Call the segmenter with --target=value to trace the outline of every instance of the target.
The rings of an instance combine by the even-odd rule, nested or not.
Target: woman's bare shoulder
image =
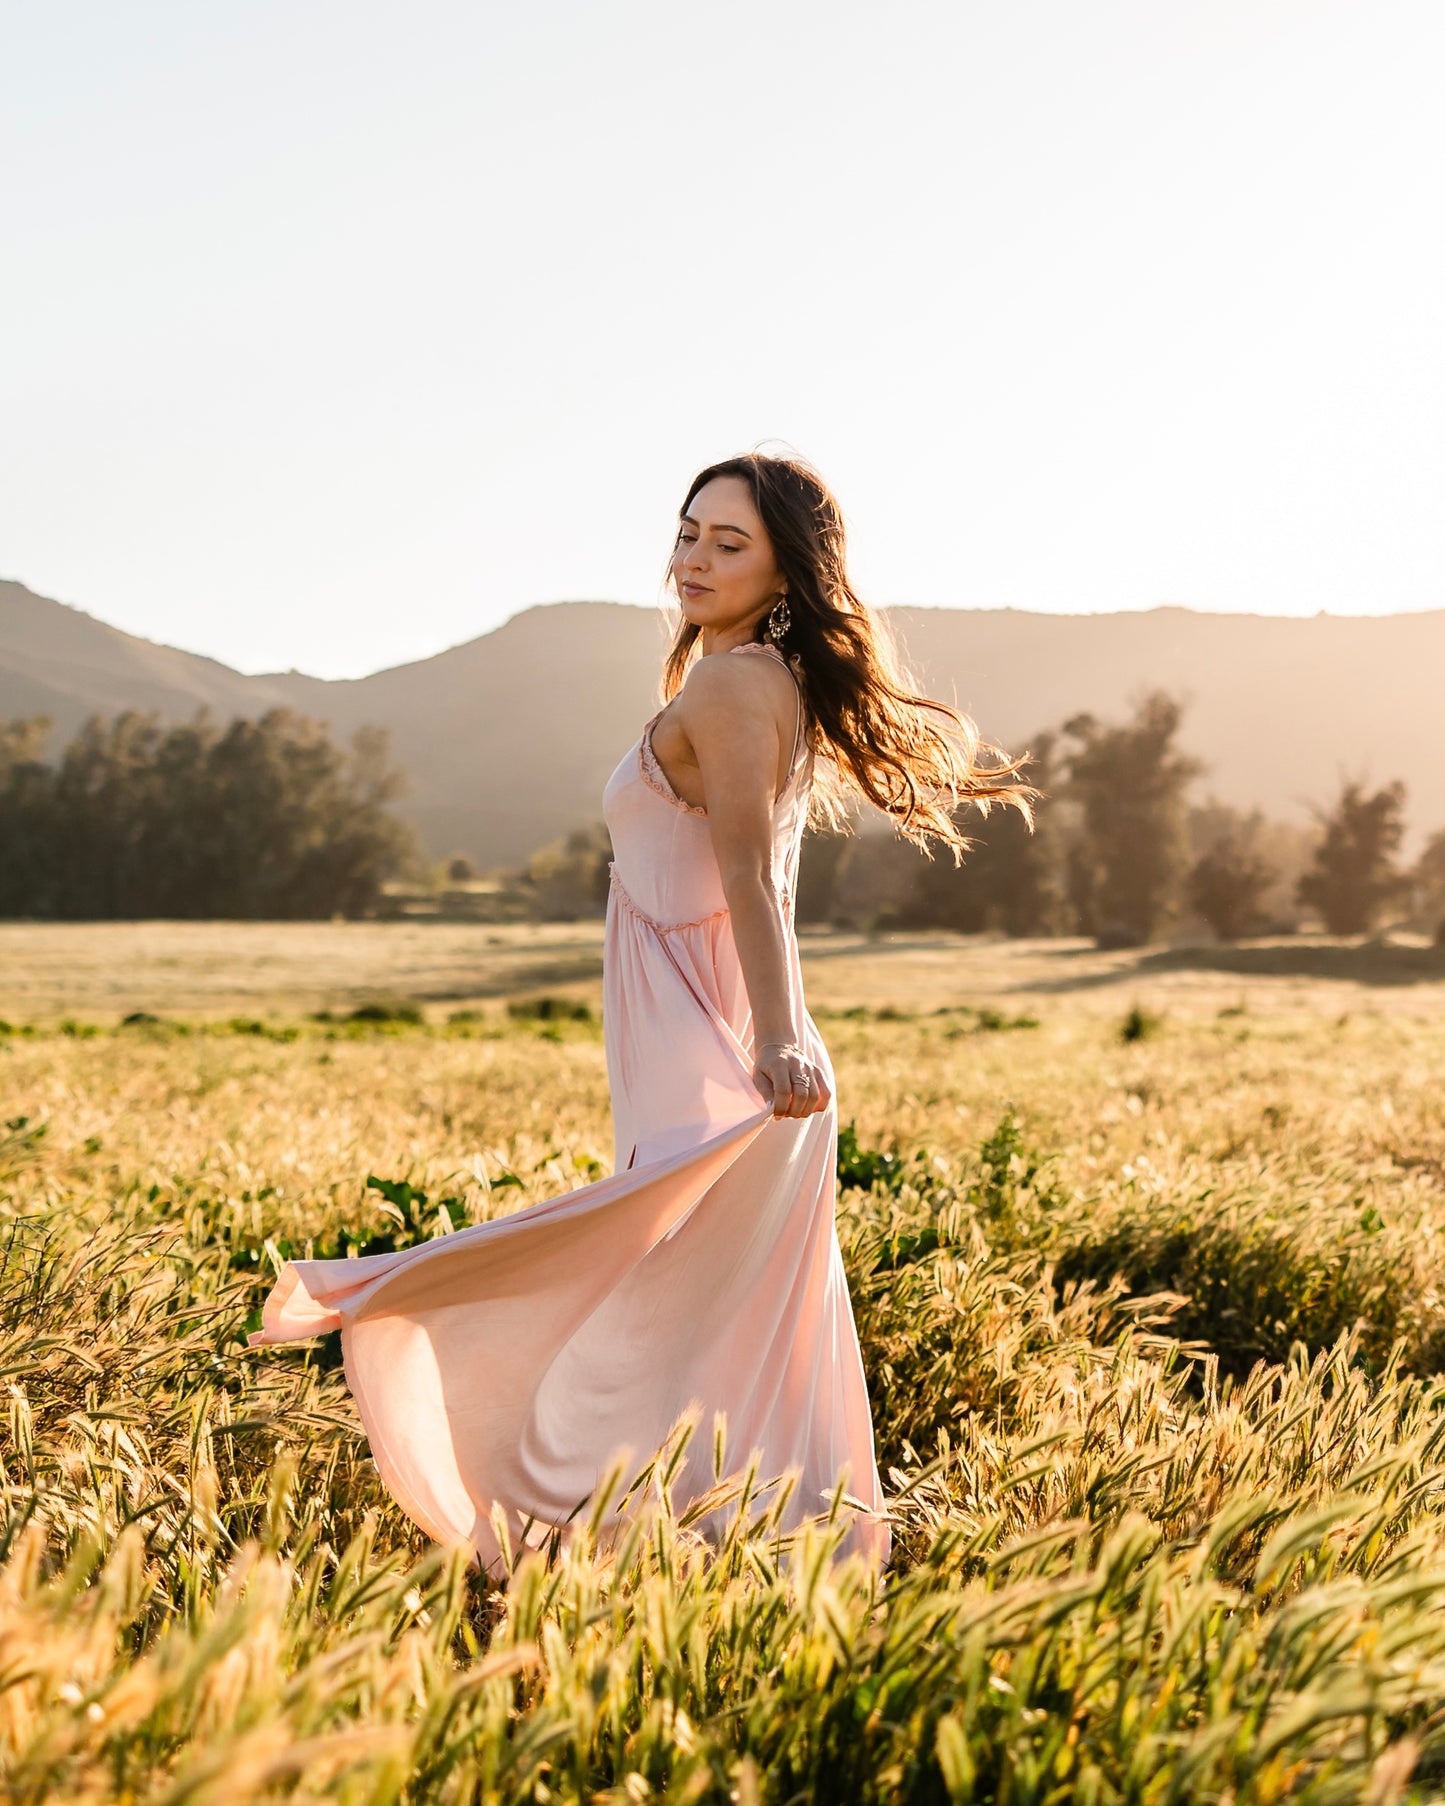
[[[679,722],[695,753],[708,746],[716,756],[731,758],[760,752],[774,740],[783,747],[792,744],[797,706],[795,681],[778,660],[770,656],[736,656],[718,653],[699,658],[688,673],[677,699]]]
[[[797,682],[774,656],[743,656],[730,653],[714,653],[695,660],[684,681],[678,700],[688,715],[720,713],[775,717],[781,729],[785,720],[791,733]]]

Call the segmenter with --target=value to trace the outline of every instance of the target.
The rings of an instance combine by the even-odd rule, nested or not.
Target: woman
[[[575,1515],[621,1449],[648,1456],[691,1404],[726,1416],[728,1448],[741,1459],[756,1451],[764,1484],[795,1474],[783,1521],[825,1511],[840,1480],[858,1501],[847,1542],[881,1564],[890,1547],[860,1354],[834,1222],[837,1122],[829,1054],[804,1004],[792,910],[805,822],[837,822],[849,793],[872,800],[913,840],[966,848],[953,814],[964,800],[1028,802],[1008,763],[981,772],[973,725],[947,706],[910,693],[847,578],[842,516],[819,477],[799,461],[751,454],[704,469],[687,491],[670,568],[682,615],[665,669],[663,706],[617,765],[603,795],[615,856],[605,932],[604,1031],[617,1145],[614,1176],[548,1202],[391,1255],[287,1263],[266,1301],[257,1345],[341,1329],[345,1370],[382,1477],[403,1508],[437,1540],[469,1540],[488,1567],[502,1559],[492,1514],[500,1506],[513,1540],[537,1540]],[[709,1435],[691,1444],[673,1486],[680,1507],[715,1485]]]

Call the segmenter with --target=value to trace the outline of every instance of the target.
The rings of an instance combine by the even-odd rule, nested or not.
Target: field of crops
[[[880,1581],[831,1556],[836,1524],[785,1537],[744,1508],[726,1546],[708,1549],[670,1507],[663,1450],[620,1548],[520,1555],[504,1588],[415,1532],[379,1486],[332,1345],[245,1348],[277,1255],[439,1234],[601,1175],[612,1159],[591,929],[445,939],[451,930],[146,925],[0,933],[0,1360],[0,1791],[8,1802],[212,1806],[272,1799],[381,1802],[1391,1802],[1445,1798],[1445,971],[1426,949],[1303,944],[1202,957],[833,936],[807,943],[808,986],[841,1081],[840,1220],[895,1523],[895,1560]],[[719,1484],[747,1487],[724,1447]]]

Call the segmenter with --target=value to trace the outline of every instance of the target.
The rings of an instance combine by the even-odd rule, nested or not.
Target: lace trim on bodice
[[[702,805],[694,805],[677,795],[666,778],[652,745],[652,728],[665,710],[666,704],[643,727],[639,742],[638,757],[639,774],[648,787],[681,812],[705,818],[708,810]],[[800,755],[807,751],[807,737],[803,730],[801,690],[798,701],[800,713],[790,769],[775,804],[781,801],[793,783],[801,765]],[[749,642],[730,650],[734,652],[760,652],[774,656],[787,665],[788,661],[780,650],[769,643]],[[795,682],[801,683],[794,672]]]
[[[657,759],[651,743],[652,726],[662,710],[643,727],[639,748],[639,771],[644,782],[666,801],[684,813],[705,817],[707,812],[704,806],[691,804],[673,791]]]

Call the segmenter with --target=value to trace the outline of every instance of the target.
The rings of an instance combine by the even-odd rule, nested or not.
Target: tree
[[[1122,725],[1102,724],[1086,713],[1067,721],[1062,734],[1072,743],[1061,759],[1070,795],[1079,805],[1079,826],[1068,850],[1066,885],[1082,931],[1113,945],[1141,945],[1164,931],[1177,918],[1187,872],[1186,790],[1202,766],[1176,745],[1183,705],[1164,692],[1152,692],[1138,702],[1132,720]]]
[[[1207,922],[1221,941],[1232,941],[1263,930],[1267,926],[1262,904],[1275,879],[1275,869],[1245,832],[1236,828],[1228,830],[1194,865],[1188,879],[1188,899],[1191,907]]]
[[[1211,796],[1204,801],[1191,803],[1187,817],[1191,871],[1210,856],[1223,852],[1225,857],[1255,855],[1268,871],[1268,879],[1246,913],[1249,923],[1242,933],[1295,933],[1299,926],[1298,879],[1311,864],[1320,835],[1316,824],[1268,818],[1258,809],[1245,811]],[[1202,913],[1191,892],[1190,903],[1196,913]]]
[[[356,730],[349,751],[332,744],[324,724],[278,707],[256,721],[235,719],[223,733],[203,708],[191,723],[164,727],[155,714],[128,710],[108,720],[93,714],[64,750],[54,770],[38,763],[39,721],[0,724],[0,912],[73,919],[164,917],[318,918],[367,914],[385,881],[418,861],[415,831],[387,808],[405,780],[388,765],[386,731],[372,726]]]
[[[839,872],[849,846],[849,835],[830,829],[810,829],[805,832],[800,846],[795,919],[799,925],[823,925],[834,921],[837,900],[837,883]]]
[[[49,860],[53,806],[54,772],[40,757],[54,721],[44,715],[0,722],[0,916],[46,915],[51,883]]]
[[[1312,864],[1299,881],[1297,891],[1300,903],[1317,910],[1330,934],[1366,934],[1375,924],[1383,908],[1402,894],[1407,883],[1394,862],[1403,833],[1404,784],[1397,780],[1368,797],[1359,781],[1345,782],[1333,813],[1321,817],[1323,833]]]
[[[939,857],[920,865],[902,917],[904,925],[945,927],[966,933],[1000,931],[1015,938],[1064,933],[1069,914],[1065,895],[1062,834],[1055,818],[1038,805],[1033,829],[1018,809],[996,805],[982,818],[970,806],[960,810],[955,818],[974,841],[960,868]],[[1026,780],[1048,799],[1057,788],[1057,734],[1046,732],[1033,737]]]
[[[1445,944],[1445,829],[1435,833],[1426,844],[1411,874],[1411,881],[1417,900],[1418,911],[1432,927],[1437,944]]]
[[[831,919],[836,923],[873,930],[903,926],[908,900],[915,886],[919,869],[928,863],[926,853],[887,826],[870,826],[847,837],[834,874]]]
[[[573,921],[605,910],[610,889],[612,849],[610,835],[604,821],[578,829],[534,852],[519,880],[534,913],[547,921]]]

